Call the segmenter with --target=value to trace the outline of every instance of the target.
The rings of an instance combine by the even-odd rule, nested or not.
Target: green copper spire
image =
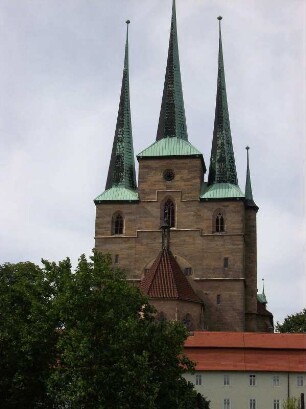
[[[176,137],[184,140],[188,140],[187,128],[185,114],[181,78],[179,57],[177,33],[176,12],[175,0],[173,0],[172,11],[171,29],[170,34],[168,55],[163,94],[160,114],[156,140],[158,140],[169,137]]]
[[[249,165],[249,149],[251,149],[247,146],[246,148],[247,152],[247,170],[246,175],[245,194],[245,202],[247,206],[252,207],[256,207],[258,210],[258,208],[253,199],[252,187],[251,182],[250,170]]]
[[[246,148],[247,152],[247,170],[246,177],[245,194],[245,198],[248,200],[252,200],[253,202],[253,197],[252,190],[250,173],[249,164],[249,149],[251,149],[247,146]]]
[[[128,26],[131,21],[127,20],[127,27],[125,51],[124,65],[120,100],[115,133],[110,163],[106,185],[106,190],[115,187],[121,187],[133,190],[136,190],[136,179],[134,158],[131,119],[130,105],[129,86],[129,74],[128,51]]]
[[[221,30],[221,21],[222,17],[218,17],[219,23],[219,44],[218,67],[217,93],[216,98],[215,119],[210,164],[208,183],[210,185],[217,183],[230,183],[238,186],[238,183],[231,133],[227,99],[223,56]]]
[[[264,285],[264,279],[262,279],[263,284],[262,293],[258,293],[257,296],[257,300],[261,303],[265,305],[267,304],[267,299],[265,294]]]

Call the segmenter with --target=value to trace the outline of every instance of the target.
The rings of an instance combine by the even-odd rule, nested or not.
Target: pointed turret
[[[115,187],[122,187],[133,190],[136,190],[136,178],[134,158],[131,119],[130,105],[129,84],[129,72],[128,49],[128,26],[131,21],[127,20],[127,27],[125,51],[124,65],[120,100],[115,133],[111,157],[106,186],[106,190]]]
[[[137,191],[133,144],[132,133],[129,86],[129,69],[128,46],[128,27],[131,21],[126,21],[127,26],[124,63],[121,91],[115,133],[112,150],[105,191],[95,199],[95,203],[99,203],[105,201],[133,201],[138,200],[138,195]]]
[[[258,209],[258,207],[255,203],[253,199],[252,187],[251,182],[250,170],[249,165],[249,149],[251,149],[247,146],[246,148],[247,152],[247,170],[246,175],[245,194],[245,202],[246,206],[250,207],[254,207]]]
[[[159,254],[149,271],[140,284],[140,288],[142,292],[151,298],[158,299],[174,299],[198,303],[202,303],[201,299],[196,294],[189,283],[187,279],[181,270],[171,251],[166,248],[164,248]]]
[[[268,304],[267,303],[266,295],[265,294],[264,283],[264,279],[262,279],[262,283],[263,283],[262,287],[262,291],[261,293],[257,293],[257,301],[264,305]]]
[[[213,136],[208,183],[210,185],[217,183],[228,183],[238,185],[238,183],[231,133],[227,99],[223,56],[221,30],[221,21],[222,17],[218,17],[219,23],[219,44],[218,67],[217,93],[216,98],[215,118]]]
[[[158,299],[175,299],[183,301],[188,301],[202,304],[201,299],[196,294],[181,269],[170,249],[170,227],[167,220],[165,223],[161,226],[162,234],[162,249],[150,269],[141,282],[140,287],[142,292],[151,298]]]
[[[183,96],[180,68],[176,18],[176,11],[175,0],[173,0],[172,9],[172,15],[167,64],[165,78],[163,94],[160,114],[156,140],[171,137],[176,137],[187,141],[188,139]]]

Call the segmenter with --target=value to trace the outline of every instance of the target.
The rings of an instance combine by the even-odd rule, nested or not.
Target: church
[[[118,114],[105,191],[96,197],[95,247],[98,251],[111,254],[114,266],[123,269],[130,283],[139,287],[157,309],[157,319],[181,320],[189,330],[253,332],[273,332],[273,316],[266,308],[267,301],[264,292],[257,293],[257,253],[256,216],[259,209],[253,198],[249,163],[249,147],[246,148],[247,158],[245,187],[243,193],[238,183],[229,117],[222,46],[221,20],[219,16],[219,48],[215,114],[210,161],[206,165],[203,154],[188,139],[180,70],[175,0],[173,0],[169,47],[159,121],[157,128],[156,141],[136,155],[139,168],[137,183],[133,145],[129,91],[128,20],[126,39],[123,74]]]

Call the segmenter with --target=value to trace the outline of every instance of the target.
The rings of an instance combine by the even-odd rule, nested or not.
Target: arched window
[[[163,213],[163,217],[165,222],[169,222],[168,223],[170,227],[175,227],[175,207],[173,201],[170,199],[168,199],[164,204]]]
[[[225,231],[225,227],[224,218],[222,214],[222,213],[219,212],[216,216],[215,221],[215,231],[218,232],[223,232]]]
[[[121,214],[122,213],[116,213],[113,215],[112,222],[112,234],[114,235],[118,235],[123,234],[124,220]]]

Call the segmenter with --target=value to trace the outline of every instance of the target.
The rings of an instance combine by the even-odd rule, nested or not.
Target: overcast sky
[[[115,127],[121,84],[125,35],[125,20],[130,18],[130,78],[133,133],[135,154],[155,141],[164,79],[171,17],[171,0],[0,0],[0,15],[0,263],[30,260],[39,264],[41,257],[56,261],[69,256],[74,264],[81,253],[89,254],[94,245],[95,197],[104,190]],[[258,285],[261,290],[264,277],[269,310],[273,312],[276,321],[305,307],[305,72],[305,0],[177,0],[177,20],[182,79],[189,139],[204,155],[205,163],[209,164],[214,116],[217,71],[218,35],[217,15],[222,15],[223,48],[231,126],[240,188],[244,191],[246,163],[245,145],[250,145],[251,172],[254,197],[258,207]]]

